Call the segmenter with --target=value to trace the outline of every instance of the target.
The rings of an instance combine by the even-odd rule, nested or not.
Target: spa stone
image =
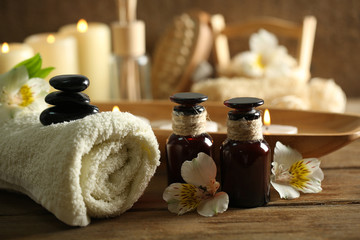
[[[91,101],[90,100],[89,96],[83,93],[77,92],[69,92],[58,91],[48,94],[45,98],[45,102],[52,105],[68,105],[73,103],[80,104],[87,104]]]
[[[86,89],[89,85],[89,79],[82,75],[69,74],[67,75],[60,75],[53,77],[50,81],[50,85],[59,90],[60,91],[53,92],[49,94],[45,97],[45,102],[54,106],[44,110],[40,115],[40,121],[43,125],[47,125],[70,121],[80,119],[92,114],[99,113],[99,109],[95,106],[89,104],[90,100],[89,96],[80,92]]]
[[[82,75],[74,74],[71,74],[67,75],[59,75],[52,78],[51,78],[49,82],[51,86],[58,90],[66,91],[71,92],[79,92],[83,91],[89,86],[90,82],[88,78]]]
[[[80,119],[92,114],[99,113],[99,109],[95,106],[89,104],[85,105],[79,104],[71,104],[73,105],[65,106],[56,106],[48,108],[43,111],[40,116],[40,121],[43,125],[47,125],[70,121]]]

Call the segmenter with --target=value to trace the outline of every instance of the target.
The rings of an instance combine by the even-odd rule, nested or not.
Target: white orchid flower
[[[300,195],[299,191],[306,193],[317,193],[322,191],[321,182],[324,178],[324,174],[320,168],[320,161],[315,158],[309,158],[303,159],[302,155],[297,151],[278,142],[277,141],[274,153],[274,159],[272,165],[271,184],[280,195],[281,198],[290,199],[298,198]]]
[[[216,165],[211,157],[204,153],[199,153],[198,156],[191,161],[185,161],[182,166],[181,170],[181,174],[186,183],[174,183],[166,188],[163,194],[163,198],[168,204],[169,211],[181,215],[187,212],[197,209],[197,211],[200,215],[210,217],[222,213],[227,210],[229,201],[228,195],[224,192],[216,193],[220,185],[216,180]]]

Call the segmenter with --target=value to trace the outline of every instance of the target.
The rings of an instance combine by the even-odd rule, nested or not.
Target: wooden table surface
[[[162,165],[152,180],[148,188],[140,200],[128,211],[119,217],[108,219],[93,219],[89,226],[82,228],[68,226],[56,219],[53,215],[24,195],[0,190],[0,240],[11,239],[151,239],[286,239],[360,239],[360,138],[339,150],[321,158],[321,166],[326,176],[322,184],[323,192],[316,194],[301,194],[300,198],[292,200],[281,200],[276,192],[272,188],[271,201],[267,206],[249,209],[230,209],[224,213],[212,218],[205,218],[194,212],[179,216],[169,213],[165,203],[162,199],[162,193],[166,186],[166,178]],[[359,101],[352,105],[351,111],[360,112]]]

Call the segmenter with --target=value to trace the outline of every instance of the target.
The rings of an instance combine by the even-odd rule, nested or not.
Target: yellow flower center
[[[20,93],[22,101],[18,106],[25,107],[29,105],[34,101],[33,95],[31,91],[31,88],[27,85],[23,85],[20,89],[19,93]]]
[[[262,60],[262,56],[259,54],[256,59],[255,64],[257,66],[262,69],[266,68],[265,67],[265,65],[264,65]]]
[[[198,197],[198,193],[197,195],[199,189],[195,186],[191,184],[182,184],[182,186],[180,196],[180,201],[182,208],[193,209],[197,208],[201,200],[202,199]]]
[[[301,160],[296,162],[291,166],[289,171],[292,177],[290,181],[290,184],[294,187],[299,189],[303,189],[308,181],[311,180],[307,177],[310,173],[310,172],[307,167],[303,160]]]

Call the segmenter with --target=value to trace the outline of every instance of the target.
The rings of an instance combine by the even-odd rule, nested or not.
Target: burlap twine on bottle
[[[172,119],[172,126],[174,134],[184,136],[196,136],[206,132],[206,125],[207,113],[205,109],[202,113],[194,115],[188,115],[190,116],[180,114],[174,111],[173,110]]]
[[[259,118],[255,120],[247,120],[243,119],[237,120],[227,120],[227,135],[229,139],[239,141],[256,141],[261,140],[263,139],[262,128],[262,122],[261,118]]]

